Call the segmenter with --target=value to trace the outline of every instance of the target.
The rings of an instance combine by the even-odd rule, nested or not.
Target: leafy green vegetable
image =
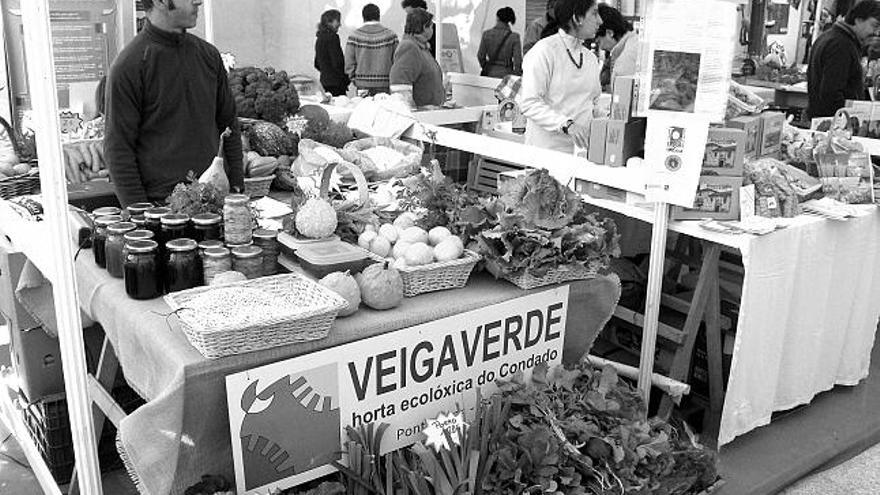
[[[170,196],[166,200],[173,213],[182,213],[191,216],[202,213],[222,213],[224,200],[224,196],[217,188],[210,184],[204,184],[199,182],[194,173],[191,171],[187,175],[186,182],[177,183]]]

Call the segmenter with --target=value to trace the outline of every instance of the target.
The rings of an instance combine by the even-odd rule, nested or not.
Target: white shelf
[[[45,222],[34,222],[28,221],[19,216],[6,201],[0,199],[0,234],[8,237],[13,249],[24,254],[42,273],[45,278],[52,281],[53,267],[53,252],[51,243],[47,242],[50,236],[48,226]]]
[[[880,156],[880,139],[876,139],[860,137],[853,137],[852,139],[854,142],[862,144],[864,147],[865,151],[874,156]]]

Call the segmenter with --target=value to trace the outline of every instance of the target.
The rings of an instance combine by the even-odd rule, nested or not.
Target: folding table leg
[[[704,416],[703,437],[712,441],[706,443],[713,443],[717,439],[724,400],[724,391],[722,357],[722,336],[720,320],[720,287],[717,271],[713,277],[710,294],[706,309],[705,322],[706,320],[707,365],[709,388],[709,412]]]
[[[108,338],[105,336],[103,342],[95,377],[99,384],[105,389],[112,389],[119,367],[119,362],[117,357]],[[105,417],[104,413],[98,405],[93,401],[93,418],[96,437],[99,441],[103,431]],[[74,466],[69,487],[68,495],[78,495],[79,491],[76,466]]]
[[[696,287],[683,329],[684,339],[680,347],[676,350],[672,365],[670,369],[669,378],[686,383],[700,324],[703,320],[710,294],[713,277],[717,286],[718,264],[721,250],[717,244],[711,244],[705,250]],[[659,418],[667,419],[671,416],[673,404],[669,396],[664,395],[658,413]]]

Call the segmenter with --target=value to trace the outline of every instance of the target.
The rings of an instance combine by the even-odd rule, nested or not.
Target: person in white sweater
[[[572,153],[575,145],[586,148],[589,140],[589,129],[595,107],[601,91],[599,62],[595,55],[584,46],[584,40],[593,39],[601,22],[595,0],[559,0],[555,7],[555,22],[558,26],[558,32],[539,41],[524,57],[522,85],[517,101],[527,121],[525,140],[526,144]]]

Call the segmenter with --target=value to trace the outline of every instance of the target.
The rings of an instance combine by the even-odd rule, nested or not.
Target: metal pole
[[[649,403],[653,372],[657,333],[658,329],[666,246],[669,206],[665,203],[656,203],[652,232],[646,304],[642,337],[638,384],[638,389],[646,404]]]
[[[49,237],[44,241],[56,247],[52,273],[53,293],[67,400],[80,492],[91,495],[102,495],[102,487],[90,401],[87,390],[87,372],[73,259],[73,243],[68,220],[67,194],[60,134],[58,106],[48,0],[27,0],[21,5],[25,40],[25,52],[33,115],[36,126],[37,149],[40,160],[40,174],[42,197]]]
[[[205,33],[205,38],[208,43],[214,44],[214,31],[213,8],[214,0],[204,0]]]

